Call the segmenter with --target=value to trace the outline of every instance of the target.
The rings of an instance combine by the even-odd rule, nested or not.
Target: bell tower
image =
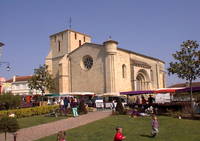
[[[70,75],[69,69],[70,59],[68,58],[68,54],[74,50],[78,48],[85,43],[90,43],[91,41],[91,36],[90,36],[86,34],[74,31],[70,29],[51,35],[50,38],[50,50],[48,56],[46,57],[45,64],[48,66],[48,70],[51,75],[52,75],[57,85],[57,91],[60,93],[69,92],[69,86],[65,86],[68,85],[69,85],[69,81]]]

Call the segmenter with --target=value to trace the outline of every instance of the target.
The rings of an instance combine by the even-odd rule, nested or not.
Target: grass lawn
[[[126,137],[126,141],[148,141],[152,140],[157,141],[200,141],[200,121],[190,120],[185,120],[181,119],[181,120],[169,117],[162,116],[158,117],[159,123],[160,123],[159,134],[156,138],[151,138],[149,137],[151,130],[151,122],[150,117],[142,118],[130,118],[129,116],[123,115],[119,115],[121,116],[112,116],[80,127],[72,129],[67,131],[67,140],[70,141],[113,141],[113,137],[115,133],[115,127],[118,126],[122,126],[123,128],[123,132]],[[56,139],[56,135],[54,135],[38,140],[39,141],[55,141]]]
[[[66,116],[50,117],[42,115],[38,116],[27,117],[18,119],[17,119],[20,126],[20,128],[25,128],[38,125],[51,122],[63,119],[64,119],[68,118]]]

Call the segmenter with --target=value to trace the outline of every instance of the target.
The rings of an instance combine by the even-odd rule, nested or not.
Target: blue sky
[[[92,42],[101,44],[103,42],[108,39],[109,36],[118,41],[121,48],[128,49],[140,53],[161,59],[166,62],[166,69],[170,61],[173,61],[171,54],[178,50],[182,42],[189,39],[200,41],[200,20],[199,16],[200,10],[199,6],[200,2],[199,0],[133,0],[0,0],[0,42],[6,43],[3,49],[3,54],[0,59],[3,61],[9,61],[12,67],[11,71],[6,72],[3,65],[0,68],[0,75],[10,79],[14,75],[30,75],[33,73],[33,69],[44,63],[45,57],[47,56],[49,49],[49,36],[57,32],[67,29],[69,26],[69,17],[72,16],[72,29],[81,32],[91,35],[93,37]],[[177,79],[176,76],[167,77],[167,84],[169,85],[186,81]]]

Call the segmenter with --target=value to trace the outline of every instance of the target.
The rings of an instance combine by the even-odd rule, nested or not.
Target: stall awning
[[[155,92],[152,90],[146,90],[144,91],[132,91],[120,92],[120,95],[134,95],[147,94],[152,94]]]
[[[110,97],[116,97],[121,95],[118,93],[104,93],[102,94],[97,94],[97,96]]]
[[[52,96],[50,97],[56,97],[61,95],[59,94],[46,94],[43,96],[50,96],[48,97]]]
[[[178,90],[182,89],[184,88],[162,88],[160,89],[155,90],[151,90],[137,91],[132,91],[120,92],[121,95],[134,95],[149,94],[155,94],[160,93],[158,94],[165,93],[174,93]]]
[[[92,92],[71,92],[69,93],[68,94],[68,95],[75,96],[91,96],[96,95]]]
[[[182,89],[184,88],[160,88],[162,89],[158,89],[153,92],[158,93],[175,93],[177,90]]]

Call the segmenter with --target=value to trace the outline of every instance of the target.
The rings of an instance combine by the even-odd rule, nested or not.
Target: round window
[[[88,56],[84,56],[82,60],[83,65],[84,69],[88,70],[92,68],[93,64],[93,60],[91,56],[87,55]]]

